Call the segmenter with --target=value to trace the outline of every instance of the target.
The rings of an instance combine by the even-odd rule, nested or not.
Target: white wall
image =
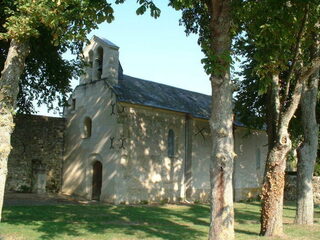
[[[92,165],[96,160],[101,161],[103,168],[103,179],[101,200],[112,201],[115,197],[115,190],[116,162],[119,158],[117,148],[119,148],[119,138],[117,128],[117,122],[116,115],[112,113],[112,104],[115,104],[115,98],[112,92],[103,81],[99,81],[86,85],[78,86],[71,97],[76,100],[76,107],[73,111],[70,106],[65,112],[65,116],[67,119],[67,123],[65,135],[65,149],[64,166],[63,183],[62,192],[69,194],[74,194],[84,196],[90,199],[92,188]],[[88,138],[83,138],[84,119],[89,116],[92,120],[92,135]],[[111,142],[111,138],[114,138],[114,149],[110,149]]]
[[[235,131],[235,151],[237,155],[235,159],[234,166],[234,184],[235,200],[241,200],[247,198],[256,197],[260,192],[260,188],[263,178],[264,171],[267,154],[267,134],[263,131],[250,131],[246,128],[238,127]]]

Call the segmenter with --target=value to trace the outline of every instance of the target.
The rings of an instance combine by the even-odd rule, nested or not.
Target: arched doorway
[[[102,183],[102,165],[100,161],[96,161],[93,165],[93,169],[92,186],[92,200],[100,200],[101,191]]]

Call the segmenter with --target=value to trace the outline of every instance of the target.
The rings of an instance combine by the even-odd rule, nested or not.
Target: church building
[[[66,124],[64,135],[64,151],[62,181],[62,193],[81,196],[90,199],[113,203],[130,203],[153,202],[204,201],[208,200],[210,187],[209,176],[210,155],[212,143],[209,124],[211,96],[181,89],[170,86],[125,75],[119,60],[119,47],[105,39],[94,36],[89,45],[83,50],[86,63],[85,72],[70,98],[69,107],[65,108],[64,113]],[[258,195],[263,175],[267,149],[267,134],[263,131],[250,131],[240,123],[234,121],[235,151],[237,155],[234,162],[234,200],[241,200]]]

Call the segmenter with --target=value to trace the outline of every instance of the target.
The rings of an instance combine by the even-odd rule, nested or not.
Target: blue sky
[[[162,11],[160,18],[154,19],[148,14],[136,16],[135,10],[138,6],[135,0],[128,0],[123,4],[119,5],[115,5],[115,20],[110,24],[106,23],[100,25],[99,29],[92,32],[89,36],[96,35],[106,38],[120,47],[120,60],[125,74],[186,89],[208,94],[210,94],[210,83],[207,76],[204,72],[202,64],[200,62],[203,57],[201,50],[197,43],[197,35],[191,35],[187,37],[184,31],[184,26],[179,26],[179,21],[181,13],[167,6],[167,1],[155,1]]]
[[[204,56],[200,48],[197,43],[197,35],[186,36],[184,30],[184,26],[179,26],[179,21],[181,13],[167,6],[168,2],[162,0],[154,1],[161,10],[161,16],[155,20],[147,13],[141,16],[137,16],[135,12],[138,6],[135,0],[127,0],[124,4],[118,5],[114,5],[115,19],[111,24],[105,23],[101,24],[98,29],[91,32],[88,36],[89,40],[94,35],[106,38],[115,44],[120,47],[120,60],[125,74],[136,77],[181,88],[206,94],[211,94],[211,90],[209,78],[205,73],[202,65],[200,61]],[[51,113],[47,113],[46,109],[41,107],[39,114],[48,115],[54,115]],[[74,81],[72,85],[76,86],[79,81]]]

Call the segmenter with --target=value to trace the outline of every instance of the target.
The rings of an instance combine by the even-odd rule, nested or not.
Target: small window
[[[71,108],[73,110],[77,109],[76,108],[76,99],[72,99]]]
[[[88,56],[89,54],[89,62],[88,63],[90,68],[94,67],[93,66],[93,52],[94,51],[90,50]]]
[[[97,79],[100,80],[102,75],[103,65],[103,48],[101,47],[100,46],[97,50],[96,64],[97,68]]]
[[[94,59],[93,55],[94,55],[92,50],[90,50],[88,56],[88,71],[86,72],[87,76],[87,78],[89,81],[93,81],[94,76],[93,73],[94,75],[93,64],[93,57]]]
[[[168,157],[174,157],[174,141],[175,135],[174,137],[174,132],[171,128],[168,133]]]
[[[92,122],[91,118],[87,117],[84,119],[83,134],[83,138],[87,138],[91,137],[92,127]]]

